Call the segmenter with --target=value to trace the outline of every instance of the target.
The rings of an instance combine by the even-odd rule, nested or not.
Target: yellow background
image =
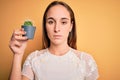
[[[120,80],[120,0],[63,0],[71,6],[75,13],[76,20],[77,24],[77,34],[78,38],[77,40],[78,50],[84,51],[90,53],[94,58],[95,59],[98,66],[99,72],[100,75],[99,80]],[[37,49],[41,49],[41,35],[42,19],[43,13],[48,4],[53,0],[0,0],[0,80],[7,80],[9,75],[12,62],[12,59],[13,55],[8,46],[11,35],[14,29],[20,28],[24,21],[24,20],[29,19],[33,21],[37,28],[34,39],[29,41],[25,54],[24,61],[27,55],[31,52]]]

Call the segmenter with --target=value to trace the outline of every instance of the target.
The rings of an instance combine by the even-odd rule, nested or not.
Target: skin
[[[21,36],[26,34],[26,32],[22,29],[16,29],[18,30],[14,30],[14,31],[11,38],[9,45],[10,48],[13,53],[14,53],[13,58],[12,64],[12,68],[10,76],[10,78],[8,79],[13,80],[29,80],[27,77],[23,76],[21,76],[21,70],[22,60],[24,53],[25,49],[27,45],[28,40],[26,36]]]
[[[51,42],[50,45],[49,51],[53,54],[57,55],[61,55],[65,54],[69,49],[69,45],[68,47],[67,41],[69,33],[72,29],[72,25],[69,12],[68,12],[66,8],[60,5],[56,5],[58,6],[55,6],[51,8],[50,9],[47,14],[46,23],[46,28],[48,36]]]
[[[51,8],[50,9],[47,14],[46,21],[46,28],[48,36],[50,40],[50,47],[48,48],[51,53],[58,56],[64,55],[70,48],[67,43],[67,39],[70,31],[71,31],[72,27],[72,24],[70,19],[70,15],[66,8],[60,5],[57,5]],[[30,80],[27,77],[23,76],[21,76],[21,71],[22,59],[25,52],[25,49],[27,45],[28,40],[26,36],[21,36],[26,34],[26,32],[22,29],[17,29],[19,30],[15,30],[12,35],[9,46],[13,53],[14,53],[12,67],[10,78],[10,80]]]

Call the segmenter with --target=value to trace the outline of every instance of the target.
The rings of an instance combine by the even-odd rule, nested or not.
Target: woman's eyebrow
[[[47,20],[51,19],[54,20],[54,18],[52,17],[48,17]]]
[[[71,20],[68,18],[64,17],[62,18],[60,19],[62,20]],[[49,17],[45,20],[50,20],[48,19],[56,20],[52,17]]]
[[[62,18],[60,19],[62,20],[71,20],[68,18],[64,17]]]

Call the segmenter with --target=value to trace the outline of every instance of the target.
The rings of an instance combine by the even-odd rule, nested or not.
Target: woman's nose
[[[57,23],[56,23],[54,28],[54,32],[57,32],[55,33],[60,32],[60,25]]]

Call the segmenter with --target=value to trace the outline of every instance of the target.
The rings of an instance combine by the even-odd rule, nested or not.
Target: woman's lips
[[[61,35],[53,35],[54,38],[57,39],[61,38],[63,36]]]

